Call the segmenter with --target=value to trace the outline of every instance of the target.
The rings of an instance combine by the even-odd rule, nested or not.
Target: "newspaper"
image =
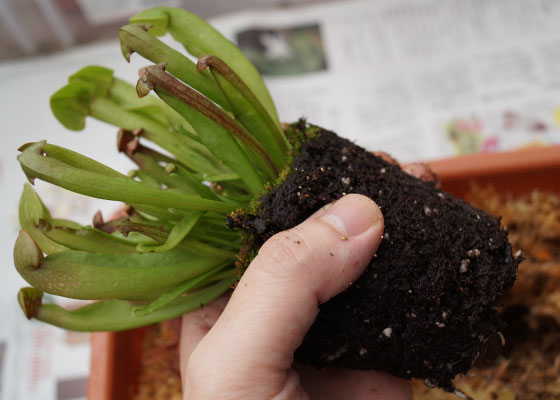
[[[247,12],[215,19],[215,26],[240,46],[260,69],[275,100],[282,120],[288,123],[304,116],[309,122],[331,129],[369,149],[382,149],[405,161],[424,160],[475,152],[486,152],[560,143],[560,2],[552,0],[378,0],[374,1],[349,1],[297,8]],[[115,128],[89,120],[85,133],[67,133],[48,111],[48,97],[66,82],[68,76],[84,65],[97,64],[113,68],[117,76],[134,82],[137,70],[147,62],[135,55],[131,65],[123,62],[117,42],[107,42],[53,56],[0,66],[0,80],[3,88],[0,109],[4,110],[0,170],[0,188],[3,198],[1,251],[3,268],[0,283],[0,297],[3,322],[0,326],[0,400],[65,400],[85,398],[89,359],[88,335],[71,333],[23,318],[16,301],[17,290],[25,284],[12,268],[11,250],[18,230],[17,203],[25,178],[14,158],[18,146],[28,141],[45,139],[83,153],[124,172],[132,167],[113,147]],[[90,199],[39,183],[36,188],[55,216],[72,218],[86,224],[98,208],[107,216],[117,206],[113,203]]]
[[[454,0],[380,0],[376,1],[345,2],[296,10],[245,13],[220,19],[216,23],[220,30],[239,43],[263,73],[283,119],[288,122],[302,117],[354,140],[366,148],[382,149],[405,161],[431,159],[475,152],[487,152],[558,143],[560,136],[560,2],[549,0],[496,0],[476,1]]]

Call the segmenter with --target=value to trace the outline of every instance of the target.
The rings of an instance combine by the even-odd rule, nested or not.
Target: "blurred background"
[[[116,76],[135,83],[138,69],[148,62],[135,54],[129,64],[122,58],[116,32],[136,12],[157,5],[183,7],[211,21],[222,33],[239,45],[262,73],[276,103],[282,120],[290,122],[302,117],[333,130],[369,149],[382,149],[404,161],[430,160],[461,155],[560,144],[560,0],[373,0],[367,1],[261,0],[0,0],[0,193],[2,197],[0,244],[0,316],[0,400],[26,399],[57,400],[85,399],[89,364],[89,335],[67,332],[25,319],[17,305],[16,293],[25,283],[14,270],[11,253],[18,230],[18,201],[25,178],[16,160],[17,148],[24,143],[43,139],[79,152],[124,172],[133,167],[115,148],[116,128],[88,118],[85,132],[68,132],[56,121],[49,109],[49,96],[66,83],[68,76],[87,65],[102,65],[114,70]],[[117,207],[114,203],[83,197],[37,181],[35,188],[56,217],[73,219],[86,225],[98,209],[108,216]],[[168,36],[165,42],[180,49]]]
[[[127,21],[128,17],[146,8],[162,5],[187,8],[203,18],[209,18],[229,13],[255,8],[287,7],[320,2],[316,0],[228,0],[222,1],[190,0],[22,0],[0,0],[0,59],[7,59],[51,53],[69,47],[106,39],[114,39],[115,31]]]

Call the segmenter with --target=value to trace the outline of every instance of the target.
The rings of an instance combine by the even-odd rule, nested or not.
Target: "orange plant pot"
[[[482,185],[491,184],[501,193],[521,194],[537,189],[560,193],[560,145],[550,147],[532,148],[509,152],[471,155],[434,161],[429,164],[439,177],[444,189],[457,196],[461,197],[470,190],[471,181]],[[88,400],[129,400],[134,391],[141,366],[140,361],[144,329],[140,328],[131,331],[94,333],[92,337],[91,368],[88,389]]]

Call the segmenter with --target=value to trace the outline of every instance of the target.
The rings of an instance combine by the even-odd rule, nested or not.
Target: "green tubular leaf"
[[[223,246],[216,247],[212,245],[187,238],[184,239],[176,246],[177,250],[180,250],[196,256],[207,257],[219,256],[227,259],[236,260],[237,256],[237,252],[226,250],[222,248]],[[163,244],[167,241],[170,231],[164,227],[141,223],[133,222],[129,220],[121,222],[118,226],[118,230],[125,236],[132,232],[137,232],[156,241],[156,243]],[[138,251],[144,252],[145,243],[138,243]],[[223,234],[223,231],[218,234]]]
[[[77,81],[68,84],[60,89],[51,96],[50,101],[50,106],[53,113],[60,123],[68,129],[77,131],[85,128],[85,119],[90,113],[89,106],[95,92],[95,86],[89,83],[81,81]]]
[[[213,164],[217,166],[221,170],[220,174],[225,173],[232,173],[230,168],[225,165],[222,160],[215,157],[203,143],[198,135],[188,131],[182,126],[176,125],[173,129],[173,131],[179,134],[186,136],[189,140],[189,142],[193,150],[195,150],[206,158],[212,160]],[[170,162],[174,163],[177,161],[171,160]],[[194,133],[194,128],[190,127],[193,129]]]
[[[137,94],[135,86],[115,78],[110,90],[110,99],[118,104],[126,110],[143,116],[147,118],[154,119],[158,122],[167,126],[168,130],[172,130],[182,136],[180,142],[205,158],[211,161],[215,165],[219,163],[215,158],[201,142],[191,125],[179,114],[168,105],[156,96],[152,95],[139,98]]]
[[[195,124],[194,118],[202,116],[216,125],[224,129],[236,139],[243,148],[254,155],[253,159],[259,164],[262,171],[269,174],[269,178],[274,179],[279,172],[270,156],[258,141],[248,131],[226,112],[202,95],[181,82],[165,71],[165,63],[144,68],[144,73],[137,83],[137,91],[140,96],[146,96],[152,88],[159,96],[193,124]],[[184,111],[184,106],[180,109],[167,101],[159,94],[161,90],[178,100],[189,108],[191,117],[186,116],[190,114]],[[203,133],[194,125],[204,144],[208,146]],[[191,111],[196,111],[195,115]]]
[[[142,136],[160,146],[171,153],[181,162],[194,170],[199,172],[210,171],[217,173],[221,172],[214,164],[194,150],[190,148],[193,141],[183,135],[178,135],[169,130],[169,128],[160,122],[142,113],[128,110],[120,106],[109,99],[101,97],[97,97],[90,103],[91,115],[97,119],[133,132],[138,129],[143,129]]]
[[[51,224],[56,226],[58,227],[62,227],[74,229],[80,229],[81,225],[73,221],[65,219],[59,218],[47,218],[47,219]]]
[[[216,247],[211,245],[187,238],[186,237],[177,247],[177,249],[187,252],[187,253],[202,257],[220,256],[231,260],[237,260],[237,253],[235,252],[226,250],[220,247]]]
[[[44,142],[41,149],[46,156],[76,168],[86,170],[105,175],[109,177],[126,177],[123,174],[105,165],[71,150]]]
[[[144,146],[136,142],[132,156],[127,150],[126,154],[130,157],[140,154],[145,158],[149,158],[159,165],[162,162],[167,164],[165,170],[166,174],[172,175],[172,179],[176,180],[176,174],[183,185],[188,185],[204,199],[219,200],[221,199],[207,186],[202,183],[203,178],[200,177],[200,174],[196,175],[187,170],[185,166],[173,159]],[[120,131],[118,142],[119,149],[127,149],[127,141],[135,140],[133,136],[130,132],[124,131]],[[171,165],[173,172],[168,172],[167,170]],[[238,204],[239,208],[243,207],[243,204]],[[143,166],[142,168],[146,168],[148,166]],[[165,183],[162,179],[161,181]]]
[[[252,201],[254,197],[250,195],[244,190],[239,188],[239,186],[236,181],[227,181],[219,184],[220,188],[219,192],[220,196],[230,199],[239,203],[248,204]]]
[[[119,29],[119,37],[121,44],[121,49],[125,58],[129,61],[132,53],[136,52],[156,64],[162,63],[166,63],[170,72],[187,84],[205,95],[213,101],[228,109],[227,100],[211,77],[208,73],[198,73],[196,64],[188,58],[159,40],[149,33],[144,28],[144,24],[125,25]]]
[[[158,243],[161,244],[165,242],[169,236],[170,230],[165,227],[164,225],[158,224],[147,223],[147,221],[138,222],[131,219],[133,218],[127,218],[121,221],[114,221],[117,230],[122,233],[126,237],[131,232],[136,232],[146,236],[154,240]]]
[[[155,36],[160,36],[169,31],[173,38],[182,44],[190,54],[198,58],[209,54],[217,56],[230,66],[247,85],[264,106],[271,117],[276,123],[279,129],[281,128],[273,101],[260,75],[254,66],[236,46],[205,21],[197,16],[184,10],[167,7],[156,7],[139,13],[130,19],[130,23],[137,23],[150,25],[149,33]]]
[[[210,150],[214,154],[235,172],[245,184],[250,192],[254,195],[258,195],[264,187],[264,180],[253,166],[235,139],[224,129],[196,111],[162,90],[156,89],[156,92],[162,99],[182,113],[188,116],[205,144]]]
[[[132,178],[138,177],[142,183],[154,188],[161,188],[161,186],[160,182],[148,173],[142,170],[133,170],[129,172],[128,176]]]
[[[121,107],[128,111],[133,111],[155,120],[165,125],[169,128],[176,127],[185,132],[189,132],[196,137],[192,128],[188,122],[174,110],[154,95],[139,98],[134,85],[114,77],[113,70],[104,67],[96,66],[88,66],[78,71],[69,78],[69,83],[78,82],[85,82],[95,86],[95,96],[107,98]],[[208,151],[202,146],[195,141],[183,141],[197,151],[209,155]]]
[[[93,65],[91,66],[86,66],[70,76],[68,79],[69,83],[78,82],[86,82],[92,84],[95,89],[95,95],[108,96],[111,87],[113,83],[113,70],[100,66]]]
[[[182,217],[181,215],[170,211],[169,209],[161,207],[142,204],[133,203],[129,203],[137,212],[145,217],[150,218],[148,217],[155,218],[162,221],[176,221],[181,219]]]
[[[156,160],[139,151],[125,153],[133,162],[139,166],[144,174],[148,174],[158,182],[160,182],[170,188],[174,188],[189,194],[198,196],[197,191],[192,188],[189,183],[179,178],[175,175],[168,174],[163,167],[158,164]]]
[[[141,317],[148,315],[166,306],[174,301],[184,294],[190,291],[198,288],[219,272],[226,265],[221,265],[193,279],[187,281],[165,293],[147,305],[145,306],[138,306],[133,311],[136,316]],[[235,275],[231,275],[232,278]]]
[[[204,221],[203,225],[206,226],[215,226],[219,228],[221,232],[224,232],[223,228],[226,226],[227,218],[226,216],[217,213],[209,212],[203,217]],[[226,230],[225,232],[230,232]]]
[[[42,299],[44,293],[34,288],[31,287],[21,288],[18,294],[18,301],[22,310],[27,318],[30,319],[34,317],[38,314]]]
[[[264,182],[247,157],[234,137],[230,133],[235,134],[239,138],[243,136],[243,140],[255,140],[245,131],[239,130],[239,125],[229,116],[206,98],[180,82],[164,71],[162,66],[146,67],[146,73],[139,81],[137,87],[139,95],[145,95],[149,90],[154,89],[160,98],[189,120],[198,133],[201,139],[208,149],[240,176],[254,194],[259,193],[264,186]],[[258,143],[252,143],[255,147],[259,147],[262,159],[268,157],[266,153]],[[271,167],[275,167],[269,159]]]
[[[137,246],[139,243],[154,244],[158,244],[157,242],[152,239],[145,236],[139,233],[133,232],[132,232],[125,238],[128,240],[135,243]],[[121,236],[120,232],[115,232],[114,234],[115,236],[124,238],[124,236]]]
[[[179,114],[160,99],[152,95],[139,98],[134,86],[113,76],[113,70],[98,66],[88,66],[78,71],[69,78],[70,84],[81,83],[93,85],[95,97],[105,98],[119,106],[113,111],[117,112],[122,109],[144,117],[144,122],[154,120],[151,128],[156,133],[148,133],[148,136],[157,135],[156,139],[161,140],[161,136],[169,136],[169,132],[164,132],[164,126],[167,131],[172,128],[181,132],[183,137],[175,141],[194,150],[190,155],[195,161],[199,159],[198,153],[210,160],[215,164],[218,162],[205,147],[196,140],[196,135],[191,125]],[[99,111],[94,107],[89,109],[90,114],[95,117],[100,117],[104,114],[97,116],[91,113]],[[94,99],[93,95],[90,99],[90,104]],[[144,34],[153,39],[148,33]],[[194,72],[197,76],[201,75]],[[117,125],[117,122],[112,122]]]
[[[134,232],[126,232],[125,231],[126,235],[119,231],[119,226],[124,223],[125,223],[131,219],[146,221],[141,216],[135,215],[135,216],[119,218],[119,219],[108,221],[109,222],[98,223],[95,227],[96,230],[104,232],[120,239],[126,240],[129,243],[134,246],[138,245],[139,243],[154,244],[159,244],[159,243],[147,236],[140,233]],[[164,224],[159,224],[162,226]],[[160,221],[156,222],[159,223]]]
[[[82,130],[85,126],[85,119],[88,115],[105,122],[129,130],[143,130],[143,136],[170,152],[179,160],[196,171],[217,173],[224,172],[215,166],[216,160],[212,162],[199,153],[208,155],[207,151],[200,144],[183,134],[179,135],[171,131],[169,127],[158,118],[151,115],[146,115],[142,107],[128,108],[122,106],[110,98],[103,95],[107,90],[104,80],[113,71],[105,69],[103,77],[96,80],[90,77],[94,73],[81,74],[81,70],[73,76],[72,81],[54,94],[50,101],[53,114],[67,128],[73,130]],[[150,96],[149,103],[159,103],[158,108],[164,107],[170,110],[169,106],[156,97]],[[136,92],[132,91],[126,95],[137,98]],[[190,125],[184,124],[183,128],[187,129]],[[91,81],[86,81],[82,79],[91,79]],[[173,113],[178,114],[172,109]]]
[[[185,217],[176,224],[172,229],[164,244],[155,246],[151,245],[141,245],[137,248],[142,252],[164,252],[174,248],[185,238],[200,219],[204,213],[200,212],[195,212],[190,215]]]
[[[199,177],[203,180],[210,182],[220,182],[231,181],[240,180],[240,178],[238,174],[232,173],[225,173],[221,174],[203,174]]]
[[[232,278],[227,278],[213,285],[196,292],[180,298],[160,309],[143,317],[134,316],[134,306],[124,300],[109,300],[92,303],[75,310],[69,311],[53,304],[40,304],[40,297],[37,301],[39,291],[21,297],[27,298],[24,312],[35,312],[32,316],[39,320],[65,329],[77,331],[117,331],[130,329],[155,323],[174,318],[181,315],[197,309],[215,299],[227,291],[236,279]],[[34,295],[35,301],[30,295]]]
[[[238,75],[226,64],[222,60],[215,56],[208,55],[200,58],[197,65],[199,71],[209,69],[220,87],[230,102],[235,116],[256,139],[263,145],[274,160],[277,168],[282,169],[287,159],[290,147],[291,147],[282,131],[272,119],[260,101]]]
[[[16,268],[22,277],[35,288],[44,292],[77,299],[110,299],[147,300],[155,298],[179,283],[197,276],[222,264],[226,260],[216,256],[212,258],[195,257],[180,251],[170,251],[162,253],[127,254],[103,254],[69,250],[43,257],[41,250],[25,231],[21,231],[14,248],[14,261]]]
[[[37,245],[30,235],[25,230],[20,230],[14,249],[14,261],[16,261],[16,269],[29,269],[34,270],[40,267],[44,257],[42,250]]]
[[[191,127],[192,131],[187,130],[183,127],[179,125],[178,125],[174,127],[174,128],[177,132],[187,136],[194,141],[198,142],[201,146],[205,147],[200,139],[194,132],[194,128]]]
[[[146,96],[140,99],[137,95],[135,86],[119,79],[115,78],[109,92],[109,98],[120,106],[129,111],[133,111],[150,117],[155,119],[171,128],[176,126],[194,135],[194,131],[191,125],[174,110],[162,101],[156,96]]]
[[[44,219],[39,219],[39,228],[45,236],[58,243],[70,249],[99,253],[112,254],[131,254],[136,252],[135,248],[136,244],[127,241],[98,230],[91,228],[72,229],[72,228],[54,226]]]
[[[201,197],[207,199],[218,200],[219,198],[210,188],[202,183],[191,173],[183,168],[179,167],[177,170],[177,175],[186,180]],[[238,202],[237,207],[240,208],[244,207],[244,205]]]
[[[170,20],[168,12],[174,12],[176,9],[165,7],[158,7],[146,10],[145,10],[128,19],[131,24],[135,24],[144,25],[149,28],[148,31],[151,35],[158,36],[163,36],[168,32]]]
[[[259,115],[255,111],[243,96],[226,80],[218,72],[212,72],[222,89],[229,99],[233,109],[233,113],[236,119],[247,131],[251,133],[262,146],[273,161],[277,170],[281,170],[287,159],[288,152],[281,149],[275,140],[275,136]],[[277,130],[275,125],[273,130]]]
[[[182,167],[183,168],[188,169],[189,168],[179,161],[143,145],[138,138],[133,132],[122,129],[118,132],[117,139],[117,146],[120,152],[141,152],[146,155],[155,160],[158,164],[165,163],[165,164],[172,163]]]
[[[211,283],[212,283],[223,280],[224,279],[229,279],[235,277],[237,277],[236,281],[240,279],[240,274],[236,267],[231,269],[226,269],[219,272],[209,277],[201,282],[198,287],[203,287]]]
[[[46,254],[50,254],[62,251],[69,249],[45,236],[38,226],[40,219],[50,219],[50,214],[39,197],[33,189],[30,184],[25,184],[19,203],[19,221],[21,226]]]
[[[227,240],[227,242],[231,243],[236,240],[240,238],[238,232],[231,230],[227,229],[223,230],[226,225],[227,218],[222,221],[221,220],[219,225],[210,225],[204,217],[201,223],[193,229],[192,234],[197,234],[213,236],[223,238]]]
[[[42,149],[45,142],[38,142],[29,146],[19,155],[18,159],[27,175],[31,177],[35,177],[75,192],[97,198],[120,201],[132,204],[141,204],[166,208],[175,208],[188,211],[214,211],[220,213],[227,213],[233,211],[235,207],[227,203],[205,199],[168,190],[153,188],[126,176],[109,176],[94,172],[81,169],[43,155]],[[83,156],[79,158],[88,158]]]
[[[193,240],[202,241],[207,243],[213,246],[219,247],[224,250],[228,250],[235,254],[237,252],[238,252],[241,246],[241,242],[235,239],[233,240],[222,239],[222,238],[211,235],[208,235],[200,233],[197,234],[192,232],[191,237]]]
[[[85,82],[94,86],[95,90],[94,95],[102,97],[111,98],[114,102],[127,109],[136,109],[149,108],[151,115],[157,118],[161,116],[167,125],[172,126],[178,124],[186,124],[187,130],[189,126],[184,119],[168,106],[155,96],[147,96],[144,98],[138,98],[134,86],[126,82],[114,77],[114,71],[101,66],[91,65],[81,69],[69,77],[69,83],[81,82]]]
[[[232,260],[237,260],[237,252],[226,250],[220,247],[216,247],[211,245],[187,238],[186,238],[176,245],[177,249],[196,256],[205,257],[212,257],[217,256]],[[164,227],[143,223],[137,223],[126,219],[117,225],[117,229],[125,236],[132,232],[138,232],[154,240],[160,244],[164,244],[168,239],[171,232]],[[150,248],[143,243],[139,243],[137,249],[140,252],[144,252]],[[205,223],[210,222],[206,218]],[[221,224],[223,230],[224,223]]]
[[[212,191],[209,187],[204,184],[202,179],[189,171],[182,166],[173,163],[169,163],[165,168],[172,166],[174,171],[170,174],[184,180],[199,194],[202,198],[214,200],[220,200],[221,198]],[[242,203],[238,203],[235,205],[239,208],[246,206]],[[224,199],[227,201],[230,199]]]
[[[145,221],[149,223],[154,223],[153,221],[145,219],[144,217],[137,215],[129,215],[128,213],[134,210],[128,209],[126,213],[127,216],[112,219],[108,221],[104,220],[102,214],[101,216],[99,211],[94,217],[93,223],[93,227],[98,230],[111,234],[113,234],[118,231],[118,226],[121,224],[131,220],[140,221],[144,222]],[[158,224],[163,225],[164,224]]]
[[[244,203],[233,202],[226,198],[221,198],[214,193],[209,187],[205,185],[183,166],[172,162],[173,160],[141,145],[136,145],[134,151],[125,151],[126,155],[142,169],[134,172],[132,177],[137,176],[144,182],[149,182],[151,187],[161,187],[160,182],[170,188],[175,188],[189,194],[196,194],[205,199],[220,201],[228,201],[234,203],[235,207],[240,208],[244,207]],[[168,163],[165,168],[160,165],[158,160],[166,160]],[[167,167],[172,167],[172,172],[167,171]]]

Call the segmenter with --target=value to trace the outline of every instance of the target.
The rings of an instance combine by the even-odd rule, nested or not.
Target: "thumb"
[[[379,207],[370,199],[361,195],[351,194],[320,210],[295,228],[277,234],[265,243],[241,279],[222,315],[210,331],[202,340],[192,356],[198,355],[211,365],[221,365],[239,373],[250,371],[253,378],[257,369],[269,375],[272,370],[285,371],[291,367],[294,351],[301,343],[305,334],[312,324],[317,314],[319,305],[348,287],[363,271],[373,256],[379,245],[383,231],[383,218]]]

